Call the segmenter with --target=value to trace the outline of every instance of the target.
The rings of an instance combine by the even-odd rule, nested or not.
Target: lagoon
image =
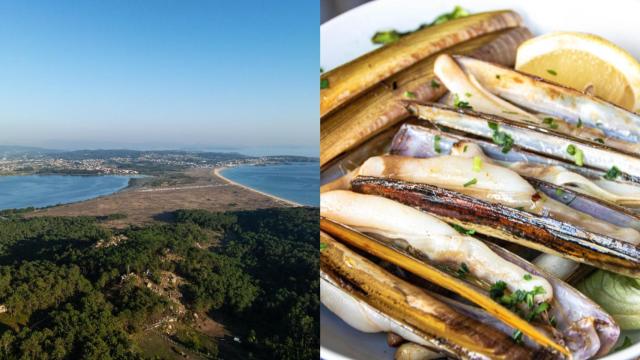
[[[223,176],[231,180],[241,184],[263,192],[308,206],[319,206],[319,162],[295,162],[291,164],[259,166],[240,166],[227,169],[222,171]]]
[[[127,176],[86,176],[64,175],[28,175],[24,176],[0,176],[0,210],[6,209],[30,207],[43,207],[66,203],[76,202],[114,193],[126,187],[131,177]]]

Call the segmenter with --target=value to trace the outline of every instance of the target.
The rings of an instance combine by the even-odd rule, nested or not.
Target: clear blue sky
[[[304,0],[268,1],[173,0],[9,1],[0,0],[0,144],[39,146],[57,148],[144,148],[296,147],[317,148],[319,135],[318,112],[319,7],[317,2]]]

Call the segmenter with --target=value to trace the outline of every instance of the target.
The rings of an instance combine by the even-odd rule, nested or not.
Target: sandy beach
[[[220,167],[214,169],[212,173],[223,180],[232,185],[244,188],[245,189],[257,193],[271,198],[274,200],[290,206],[304,206],[302,204],[282,198],[250,187],[244,185],[236,182],[227,178],[222,175],[222,171],[228,168],[226,167]]]

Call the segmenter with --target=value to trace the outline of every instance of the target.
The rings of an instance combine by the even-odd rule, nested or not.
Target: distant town
[[[291,162],[315,162],[318,158],[298,156],[262,156],[258,157],[248,156],[236,153],[185,151],[172,150],[152,151],[124,150],[92,150],[58,151],[33,148],[5,147],[0,150],[0,175],[46,174],[115,175],[157,174],[173,171],[179,171],[191,168],[204,168],[231,167],[241,165],[254,165],[259,166],[290,163]]]

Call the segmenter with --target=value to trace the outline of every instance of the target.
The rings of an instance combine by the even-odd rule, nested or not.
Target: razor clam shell
[[[378,83],[337,111],[322,117],[320,127],[320,138],[321,150],[320,155],[321,169],[337,157],[354,149],[383,130],[398,123],[410,115],[408,111],[398,100],[406,99],[405,92],[411,92],[417,100],[435,100],[446,92],[445,86],[433,86],[432,82],[436,79],[432,69],[437,55],[426,58]],[[483,35],[442,51],[460,54],[468,54],[485,59],[512,65],[515,61],[515,54],[518,45],[532,36],[526,28],[513,28]]]
[[[574,157],[567,152],[568,145],[574,145],[584,153],[584,165],[596,168],[605,171],[610,169],[612,165],[616,165],[620,170],[636,177],[640,177],[640,158],[635,154],[613,149],[602,144],[587,141],[554,131],[550,129],[521,123],[495,116],[466,110],[458,110],[437,104],[428,104],[408,103],[408,107],[415,114],[438,125],[445,126],[486,138],[491,139],[494,131],[488,126],[488,122],[498,123],[500,130],[510,135],[518,146],[532,151],[568,161],[574,161]]]
[[[589,126],[603,130],[607,135],[635,143],[640,142],[640,115],[634,113],[598,98],[573,89],[549,82],[537,77],[513,70],[500,65],[462,56],[455,56],[455,60],[467,72],[471,74],[490,92],[517,105],[539,112],[562,118],[574,124],[580,119]]]
[[[333,283],[350,295],[368,304],[389,319],[395,318],[395,323],[404,324],[405,328],[428,341],[422,343],[435,345],[439,350],[463,359],[487,359],[494,356],[498,358],[532,358],[532,353],[522,346],[514,343],[510,338],[496,329],[457,312],[451,307],[429,295],[420,288],[391,274],[376,264],[355,252],[325,233],[321,232],[322,241],[328,246],[320,253],[320,263],[321,269]],[[335,309],[335,305],[324,301],[326,306]],[[397,332],[395,327],[381,330]]]
[[[391,144],[390,153],[396,155],[426,158],[442,155],[450,154],[452,146],[459,141],[473,142],[479,145],[487,156],[493,160],[505,162],[530,162],[552,166],[558,165],[592,178],[596,176],[601,177],[604,173],[587,168],[577,166],[541,156],[516,147],[506,154],[502,153],[501,147],[489,142],[439,130],[429,126],[424,126],[414,123],[406,123],[398,131]],[[618,226],[632,228],[640,231],[640,216],[623,207],[602,201],[588,195],[574,191],[568,187],[558,186],[544,181],[529,177],[524,177],[530,184],[550,197],[586,214]],[[440,154],[435,151],[434,140],[436,135],[440,136]],[[639,187],[640,184],[632,183]],[[557,189],[561,189],[560,195]]]
[[[440,25],[421,29],[391,44],[381,47],[321,75],[321,79],[329,81],[329,87],[321,90],[320,99],[320,113],[322,117],[334,111],[352,99],[358,96],[379,82],[400,71],[435,53],[483,35],[505,29],[521,26],[522,20],[518,14],[509,10],[480,13],[446,22]]]
[[[489,203],[457,192],[425,184],[418,184],[395,180],[370,177],[357,177],[351,182],[352,191],[381,196],[415,207],[435,215],[448,222],[456,223],[465,227],[473,229],[482,234],[517,243],[536,250],[564,257],[569,259],[628,276],[640,277],[640,247],[606,236],[586,231],[571,224],[562,222],[548,217],[543,217],[502,205]]]
[[[552,166],[561,166],[571,171],[591,179],[598,179],[604,176],[605,172],[601,170],[578,166],[573,163],[549,157],[529,151],[515,144],[507,154],[502,152],[502,147],[490,141],[453,129],[446,128],[442,129],[436,127],[430,121],[413,118],[402,125],[396,134],[389,150],[390,154],[415,157],[430,157],[450,153],[451,147],[455,142],[462,141],[473,142],[481,147],[485,155],[494,160],[505,162],[524,162]],[[623,173],[616,179],[611,181],[640,187],[640,178]],[[440,136],[441,153],[435,153],[434,148],[434,135]]]
[[[551,283],[554,293],[554,298],[549,311],[551,315],[555,316],[560,331],[565,334],[571,331],[572,324],[577,324],[582,320],[590,317],[594,319],[595,332],[597,333],[600,343],[595,353],[584,352],[585,358],[589,358],[594,355],[599,356],[607,354],[615,344],[620,334],[620,329],[611,316],[604,311],[600,306],[566,283],[548,274],[531,263],[512,253],[492,243],[488,242],[486,244],[495,252],[500,256],[526,270],[532,274],[543,277]]]

